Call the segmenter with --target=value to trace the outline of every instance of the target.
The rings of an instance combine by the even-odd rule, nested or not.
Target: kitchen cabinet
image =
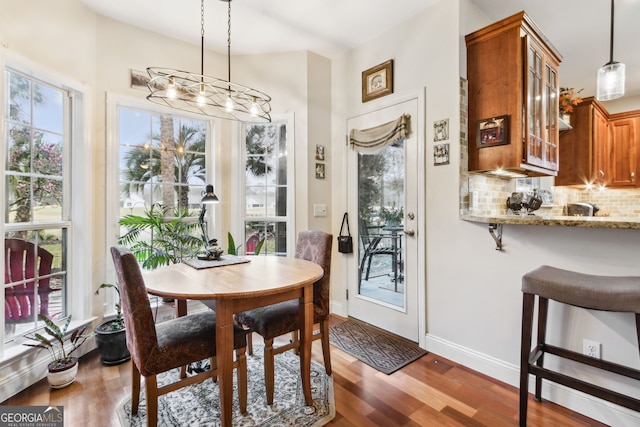
[[[604,179],[608,186],[613,187],[622,187],[637,186],[638,182],[636,178],[637,166],[637,155],[636,124],[638,118],[625,114],[611,115],[608,148],[608,156],[609,160],[608,171],[605,172]]]
[[[558,104],[559,67],[561,56],[525,12],[521,12],[465,36],[467,51],[467,71],[469,106],[469,172],[494,172],[499,170],[534,176],[557,174],[559,157]],[[506,138],[498,144],[485,144],[479,137],[479,123],[503,116],[509,117],[505,129]]]
[[[555,182],[555,186],[574,185],[584,185],[590,183],[603,183],[604,176],[608,173],[607,145],[608,139],[608,114],[602,105],[592,97],[585,99],[575,107],[570,116],[571,120],[571,129],[560,132],[559,169]]]
[[[618,188],[625,187],[640,187],[640,180],[637,179],[640,145],[639,137],[640,121],[640,110],[610,115],[600,102],[591,97],[584,99],[574,110],[571,116],[571,129],[560,133],[560,166],[555,182],[555,186],[592,184]]]

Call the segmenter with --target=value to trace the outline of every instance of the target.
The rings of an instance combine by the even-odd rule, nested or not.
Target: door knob
[[[415,236],[415,231],[412,229],[406,229],[405,231],[404,229],[404,234],[408,236],[412,236],[411,237]]]

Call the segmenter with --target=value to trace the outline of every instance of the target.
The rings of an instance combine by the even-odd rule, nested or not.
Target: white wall
[[[550,227],[504,226],[504,252],[497,251],[486,225],[466,222],[458,218],[458,204],[460,155],[456,137],[460,133],[458,77],[466,75],[464,36],[490,22],[467,0],[443,0],[387,34],[350,52],[334,62],[333,147],[335,160],[333,194],[333,229],[338,230],[346,196],[343,186],[338,153],[345,154],[346,119],[374,108],[360,103],[360,71],[391,58],[395,59],[395,85],[397,94],[418,90],[426,85],[427,181],[424,189],[427,199],[426,222],[427,237],[426,288],[427,349],[514,385],[518,385],[521,307],[521,278],[523,274],[543,264],[594,274],[613,275],[640,275],[640,265],[637,261],[640,248],[640,232],[635,230],[595,229]],[[640,367],[633,315],[605,313],[565,307],[551,303],[548,335],[551,341],[578,351],[582,351],[582,339],[587,338],[602,343],[602,357],[636,368]],[[637,413],[589,398],[583,399],[578,393],[557,387],[546,387],[544,392],[558,402],[612,425],[637,425],[639,418]],[[433,140],[432,122],[449,117],[451,141],[450,165],[434,167],[431,160]],[[640,396],[637,383],[608,376],[601,377],[583,368],[575,368],[565,363],[561,368],[635,396]],[[335,256],[333,275],[342,274],[340,283],[333,282],[334,310],[346,315],[346,303],[343,297],[346,275],[341,269],[341,256]],[[377,100],[377,105],[394,102],[391,95]]]

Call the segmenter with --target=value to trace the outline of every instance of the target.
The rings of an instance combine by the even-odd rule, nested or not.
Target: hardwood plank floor
[[[330,425],[337,427],[390,426],[486,426],[497,427],[518,425],[518,389],[430,353],[391,375],[381,373],[340,350],[332,347],[332,362],[336,408],[336,416]],[[50,389],[46,378],[1,404],[6,405],[63,405],[65,413],[65,427],[77,426],[120,427],[115,410],[117,405],[130,394],[130,362],[110,367],[101,365],[97,350],[81,357],[78,379],[70,386],[59,390]],[[543,426],[605,426],[603,424],[549,402],[538,403],[530,396],[528,423],[530,427]],[[322,364],[322,353],[319,340],[313,343],[313,358]],[[331,325],[343,321],[342,317],[332,316]]]

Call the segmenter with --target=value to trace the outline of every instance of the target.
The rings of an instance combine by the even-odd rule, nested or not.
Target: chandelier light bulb
[[[203,106],[206,105],[206,93],[205,89],[204,84],[200,84],[200,88],[198,96],[196,100],[196,101],[199,106]]]
[[[252,117],[256,117],[259,113],[259,108],[257,104],[255,96],[254,98],[253,96],[252,101],[250,108],[250,113]]]
[[[233,111],[234,109],[234,104],[230,96],[228,96],[225,103],[225,110],[229,113]]]
[[[175,85],[175,82],[173,77],[169,77],[169,82],[167,90],[167,97],[171,99],[175,99],[177,96]]]

